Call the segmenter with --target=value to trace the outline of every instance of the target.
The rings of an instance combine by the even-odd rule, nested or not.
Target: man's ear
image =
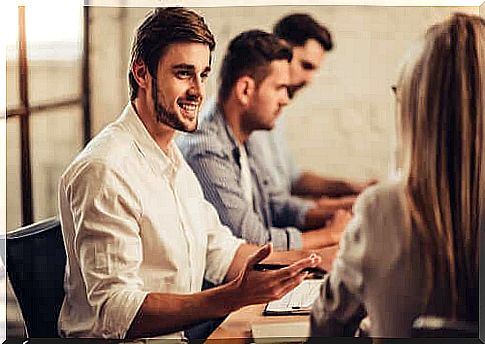
[[[256,88],[255,81],[254,79],[248,76],[242,76],[236,81],[235,88],[235,94],[240,103],[245,106],[249,104],[254,93]]]
[[[132,69],[132,73],[136,81],[140,88],[142,88],[146,89],[149,83],[149,75],[148,69],[145,63],[139,60],[133,64]]]

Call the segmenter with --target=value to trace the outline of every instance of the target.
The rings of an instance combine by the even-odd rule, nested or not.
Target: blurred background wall
[[[217,40],[213,70],[208,82],[207,92],[208,98],[216,93],[219,67],[229,41],[241,31],[256,28],[270,31],[273,25],[280,17],[295,12],[309,13],[331,30],[336,46],[325,58],[324,62],[313,83],[298,94],[292,103],[283,110],[289,147],[295,158],[303,168],[312,169],[330,176],[337,176],[357,179],[374,178],[384,179],[388,175],[392,148],[394,121],[394,101],[390,88],[395,82],[400,61],[406,52],[430,25],[445,18],[452,12],[459,11],[478,14],[478,7],[393,7],[371,6],[260,6],[248,7],[196,8],[206,19]],[[99,8],[92,8],[92,44],[91,48],[93,107],[93,128],[95,133],[116,116],[127,101],[126,71],[129,59],[129,51],[134,29],[148,10],[144,8]]]

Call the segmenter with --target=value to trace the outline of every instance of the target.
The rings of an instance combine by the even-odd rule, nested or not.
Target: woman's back
[[[421,44],[404,66],[396,89],[400,140],[400,156],[401,178],[399,182],[380,185],[365,192],[358,200],[354,208],[354,217],[347,227],[340,243],[341,247],[332,269],[322,288],[321,297],[315,304],[312,314],[312,335],[342,335],[346,326],[353,324],[367,311],[371,321],[371,335],[390,337],[411,336],[412,321],[421,314],[442,316],[458,320],[478,321],[478,257],[479,229],[483,227],[485,200],[485,127],[485,19],[473,15],[455,14],[449,19],[431,27],[426,34]]]
[[[432,276],[427,276],[424,267],[425,256],[418,236],[409,236],[404,229],[409,216],[405,206],[404,187],[402,182],[392,182],[377,185],[365,191],[359,198],[354,207],[354,217],[347,227],[331,272],[325,293],[326,297],[317,299],[312,316],[314,335],[329,336],[337,336],[347,332],[344,325],[351,322],[351,314],[363,313],[354,311],[363,305],[370,317],[371,327],[371,336],[382,337],[407,337],[411,335],[412,321],[423,312],[430,315],[446,316],[446,300],[450,300],[450,290],[444,285],[438,285],[431,295],[429,305],[426,306],[423,297],[424,281]],[[340,319],[340,325],[333,322],[324,325],[329,318]]]
[[[359,212],[366,215],[366,223],[360,225],[360,240],[366,242],[365,253],[361,262],[362,266],[364,286],[362,296],[362,301],[371,319],[372,335],[381,337],[406,337],[411,335],[412,321],[421,314],[447,316],[449,305],[445,302],[450,299],[451,293],[446,284],[437,283],[430,296],[428,306],[424,301],[425,280],[435,278],[428,275],[424,268],[427,257],[420,238],[412,232],[408,233],[406,227],[409,215],[405,200],[404,185],[400,182],[381,184],[363,194],[359,202]]]

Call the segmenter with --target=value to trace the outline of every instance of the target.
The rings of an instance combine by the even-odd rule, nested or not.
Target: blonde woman
[[[340,250],[311,313],[311,336],[333,336],[352,335],[357,325],[366,314],[370,320],[370,335],[374,337],[409,337],[413,321],[418,315],[434,315],[459,320],[478,321],[478,284],[479,230],[484,225],[485,171],[484,143],[485,103],[485,22],[483,18],[464,14],[454,14],[451,18],[430,28],[419,47],[405,65],[396,88],[401,146],[400,150],[402,173],[401,180],[378,185],[364,192],[354,206],[354,217],[347,227],[340,243]]]

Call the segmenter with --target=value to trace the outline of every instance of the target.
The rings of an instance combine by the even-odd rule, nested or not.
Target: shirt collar
[[[214,108],[214,120],[217,127],[222,128],[228,140],[231,144],[231,151],[236,158],[238,162],[241,154],[240,149],[245,148],[246,150],[246,154],[250,160],[251,156],[251,147],[249,138],[244,144],[240,144],[237,140],[231,128],[227,123],[219,106],[215,103],[213,104]]]
[[[180,152],[172,140],[169,144],[168,148],[168,152],[166,155],[161,149],[152,137],[139,117],[134,108],[131,102],[127,104],[118,121],[124,128],[130,132],[134,139],[138,150],[153,166],[156,172],[160,172],[164,174],[169,174],[174,175],[180,167],[183,158]]]

